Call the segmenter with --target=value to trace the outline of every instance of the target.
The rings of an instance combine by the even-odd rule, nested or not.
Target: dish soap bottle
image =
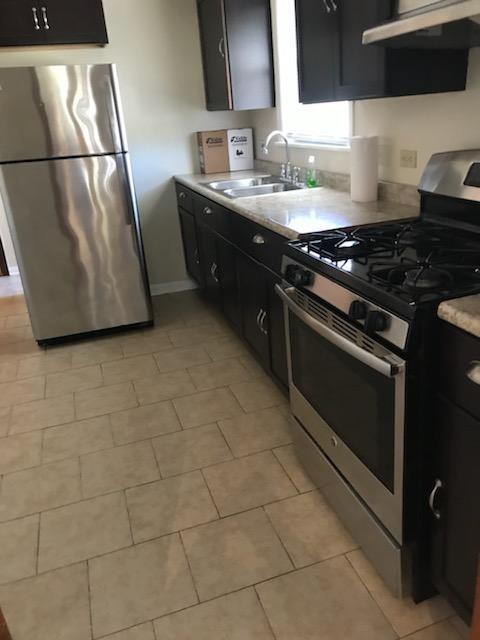
[[[308,159],[309,167],[307,171],[307,176],[306,183],[308,188],[316,188],[318,185],[316,168],[315,170],[314,166],[315,158],[312,154]]]

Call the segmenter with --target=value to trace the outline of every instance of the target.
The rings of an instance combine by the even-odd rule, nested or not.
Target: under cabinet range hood
[[[363,34],[363,44],[384,44],[390,46],[413,46],[417,43],[421,49],[430,45],[434,47],[442,42],[442,46],[450,46],[454,48],[467,48],[480,45],[480,0],[397,0],[393,19],[378,26],[366,30]]]

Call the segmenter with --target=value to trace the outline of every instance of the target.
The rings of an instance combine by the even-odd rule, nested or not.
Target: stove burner
[[[426,265],[411,269],[406,272],[403,284],[405,287],[414,291],[435,291],[445,289],[449,285],[453,285],[453,276],[447,271]]]

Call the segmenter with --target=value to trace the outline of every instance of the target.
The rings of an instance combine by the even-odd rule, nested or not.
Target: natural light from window
[[[351,134],[351,102],[340,102],[305,105],[299,103],[298,92],[298,80],[295,17],[295,0],[273,0],[272,5],[276,47],[277,62],[276,67],[278,75],[277,81],[280,128],[288,134],[292,141],[301,144],[316,144],[348,147]]]

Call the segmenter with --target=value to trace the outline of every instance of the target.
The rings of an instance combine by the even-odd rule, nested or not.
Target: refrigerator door
[[[117,100],[115,67],[108,65],[76,65],[12,68],[0,68],[0,163],[5,162],[88,155],[117,153],[123,150],[121,117]]]
[[[149,321],[152,317],[135,206],[130,188],[128,155],[113,155],[0,165],[0,184],[35,336],[38,341]]]

